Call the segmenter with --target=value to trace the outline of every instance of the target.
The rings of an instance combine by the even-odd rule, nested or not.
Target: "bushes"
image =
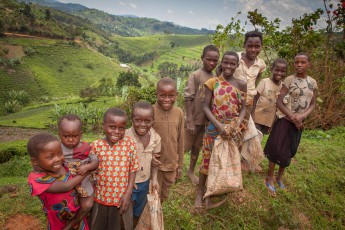
[[[27,105],[30,101],[30,97],[28,93],[26,91],[22,90],[18,91],[13,90],[9,91],[8,91],[5,96],[6,100],[5,105],[5,111],[8,113],[13,113],[19,111],[22,107],[23,106]]]
[[[27,154],[26,143],[25,141],[14,141],[16,142],[11,142],[1,143],[0,146],[0,163],[3,163],[8,161],[14,156],[23,156]]]

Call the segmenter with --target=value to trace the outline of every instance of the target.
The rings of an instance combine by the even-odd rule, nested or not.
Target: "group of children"
[[[219,49],[211,44],[204,48],[201,58],[203,66],[190,75],[184,93],[186,112],[186,119],[182,110],[174,105],[177,95],[177,87],[175,81],[167,77],[160,79],[157,84],[157,102],[153,105],[141,100],[134,104],[131,111],[132,127],[126,129],[128,116],[124,110],[117,108],[109,108],[104,114],[102,125],[105,137],[89,144],[82,141],[82,122],[77,115],[65,115],[58,120],[58,133],[60,140],[48,133],[38,134],[30,139],[27,146],[34,170],[30,173],[28,179],[31,195],[38,196],[43,203],[43,208],[48,220],[48,229],[132,229],[142,213],[146,203],[150,185],[160,193],[161,203],[168,199],[170,188],[182,175],[184,152],[191,152],[189,168],[187,175],[193,183],[198,186],[195,202],[196,207],[202,207],[210,159],[215,138],[219,135],[224,136],[230,135],[225,129],[226,124],[232,124],[234,132],[242,133],[246,128],[245,121],[251,113],[257,129],[265,134],[271,132],[264,150],[269,162],[268,174],[264,184],[272,195],[276,195],[275,181],[280,188],[284,188],[282,177],[285,167],[289,166],[291,159],[296,153],[303,128],[303,120],[314,110],[317,85],[315,80],[306,74],[311,60],[306,52],[295,55],[294,64],[296,73],[288,77],[282,82],[287,72],[287,62],[283,59],[276,59],[271,66],[272,77],[262,80],[255,89],[256,83],[267,65],[258,57],[262,47],[262,33],[255,31],[246,33],[244,45],[245,52],[239,53],[228,51],[223,54],[216,77],[213,73],[217,66],[219,58]],[[203,154],[198,178],[194,173],[199,153],[201,149]],[[274,178],[275,163],[279,165],[278,176]],[[206,208],[212,204],[209,196],[205,200]],[[87,215],[92,210],[87,222]]]

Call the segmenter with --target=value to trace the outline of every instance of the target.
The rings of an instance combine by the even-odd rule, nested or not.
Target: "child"
[[[252,117],[255,123],[256,128],[264,134],[268,133],[274,121],[276,114],[276,100],[280,92],[282,85],[282,80],[286,75],[288,65],[285,59],[277,58],[273,63],[271,69],[272,73],[272,77],[268,78],[262,79],[256,89],[257,93],[254,97],[252,113]]]
[[[78,116],[73,114],[69,114],[63,116],[59,118],[58,123],[58,135],[59,135],[64,156],[65,156],[65,160],[73,176],[78,174],[83,176],[86,172],[95,170],[98,166],[98,160],[97,156],[93,154],[89,154],[90,150],[90,145],[86,142],[81,142],[82,132],[82,122]],[[72,227],[75,221],[75,223],[79,222],[83,217],[89,213],[93,206],[94,200],[94,190],[90,180],[90,176],[87,176],[77,188],[78,193],[80,198],[80,205],[81,207],[76,217],[70,224]]]
[[[153,154],[159,154],[161,150],[161,137],[155,131],[152,127],[154,119],[154,115],[153,108],[151,104],[145,101],[141,101],[134,104],[132,108],[132,127],[126,130],[125,134],[131,137],[136,145],[138,160],[140,166],[140,170],[136,173],[134,189],[132,195],[131,199],[133,204],[133,212],[135,223],[140,216],[147,201],[147,195],[149,191],[150,175],[152,175],[152,184],[153,188],[158,190],[158,183],[157,179],[158,167],[152,167],[151,171],[151,165]]]
[[[247,89],[246,82],[238,79],[233,76],[234,73],[239,64],[239,57],[236,52],[228,51],[224,53],[221,61],[222,73],[218,78],[212,78],[205,82],[205,99],[203,105],[203,111],[210,122],[206,129],[203,139],[203,157],[200,169],[198,190],[195,202],[195,207],[202,207],[203,197],[205,192],[204,190],[208,172],[208,168],[214,142],[218,135],[227,135],[224,129],[226,124],[230,124],[233,119],[237,119],[237,124],[239,127],[245,117],[245,96]],[[210,197],[205,198],[206,207],[210,208],[211,206]]]
[[[203,50],[202,54],[201,59],[203,63],[203,67],[192,73],[189,77],[184,93],[186,116],[185,145],[184,152],[191,152],[189,169],[187,175],[193,184],[198,185],[198,177],[194,173],[195,166],[197,161],[202,144],[202,140],[205,130],[205,126],[208,122],[202,110],[202,104],[204,97],[204,84],[206,81],[214,76],[212,72],[215,68],[218,62],[219,56],[219,52],[218,48],[213,45],[207,45]]]
[[[84,179],[87,174],[79,175],[73,177],[67,166],[64,163],[64,156],[62,152],[60,141],[54,136],[48,133],[42,133],[34,136],[30,139],[27,145],[27,149],[34,169],[28,176],[28,182],[32,196],[38,196],[43,204],[43,210],[47,217],[47,229],[55,230],[70,229],[67,225],[75,217],[79,207],[77,192],[74,188],[76,186]],[[78,225],[77,229],[89,229],[86,219],[84,217]]]
[[[161,190],[160,195],[161,201],[164,202],[168,197],[170,188],[175,182],[178,179],[182,176],[183,161],[184,153],[184,118],[183,111],[179,108],[174,106],[177,94],[177,89],[175,81],[170,78],[166,77],[159,80],[157,84],[157,102],[153,106],[155,119],[153,125],[153,127],[161,137],[161,155],[159,159],[162,163],[158,169],[158,182]]]
[[[91,153],[97,155],[99,159],[98,175],[96,176],[97,182],[95,189],[95,203],[92,212],[92,216],[91,229],[121,229],[121,219],[120,215],[130,212],[127,216],[132,216],[132,208],[130,199],[132,194],[132,190],[134,185],[135,175],[139,168],[135,144],[131,138],[125,135],[127,116],[126,112],[118,108],[109,108],[104,114],[102,127],[105,134],[105,138],[94,141],[91,145]],[[123,223],[127,226],[133,227],[133,223],[131,218],[130,223]]]
[[[303,120],[312,112],[315,107],[315,103],[317,95],[317,83],[313,78],[307,75],[307,71],[310,66],[310,56],[306,53],[298,53],[294,59],[294,66],[296,73],[287,77],[284,81],[283,85],[277,100],[277,106],[280,111],[277,112],[278,118],[273,127],[266,144],[264,151],[269,161],[268,173],[265,184],[272,196],[276,196],[276,190],[274,186],[274,172],[275,164],[279,164],[279,169],[278,174],[275,180],[280,188],[284,189],[285,187],[282,181],[282,178],[285,168],[289,166],[291,161],[291,158],[295,156],[300,141],[303,128]],[[284,100],[288,101],[286,105],[284,105]]]

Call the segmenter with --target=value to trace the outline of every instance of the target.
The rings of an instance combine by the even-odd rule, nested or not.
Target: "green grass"
[[[164,203],[163,211],[164,215],[165,229],[294,229],[344,229],[345,221],[345,202],[344,198],[345,188],[345,174],[344,147],[345,127],[339,127],[326,132],[318,131],[305,131],[297,154],[286,171],[284,181],[288,189],[286,191],[278,190],[276,198],[271,197],[263,183],[266,174],[244,173],[243,178],[243,191],[229,194],[227,202],[220,207],[208,211],[204,210],[198,211],[193,207],[196,191],[196,187],[191,184],[185,175],[189,161],[189,154],[185,154],[184,175],[172,188],[169,199]],[[15,185],[18,187],[17,196],[13,198],[8,193],[4,193],[0,198],[1,205],[0,210],[0,225],[4,225],[6,218],[15,213],[23,213],[35,216],[44,223],[44,216],[37,198],[30,197],[28,187],[26,183],[26,175],[31,170],[28,156],[15,157],[10,161],[0,165],[0,187]],[[87,134],[86,138],[90,141],[98,137],[92,134]],[[263,167],[266,172],[267,162],[266,158],[263,162]],[[326,137],[320,136],[320,132],[324,133]],[[222,198],[227,196],[223,194]]]

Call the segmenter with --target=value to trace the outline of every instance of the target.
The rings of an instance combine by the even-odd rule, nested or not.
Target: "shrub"
[[[3,143],[0,146],[0,163],[3,163],[8,161],[14,156],[25,156],[23,155],[27,154],[26,143],[21,141],[15,141],[17,142]]]
[[[31,47],[28,47],[24,49],[24,53],[28,56],[31,56],[35,54],[36,52],[36,50]]]
[[[9,68],[13,68],[20,64],[21,64],[21,60],[18,58],[11,58],[7,60],[7,65]]]
[[[30,101],[30,95],[24,90],[14,91],[16,90],[11,90],[6,93],[6,96],[5,96],[8,101],[18,101],[20,105],[24,105],[23,106],[29,103]]]
[[[93,101],[91,100],[98,96],[98,92],[97,88],[91,87],[87,87],[85,88],[80,90],[80,97],[83,98],[87,98],[90,100],[88,101]]]
[[[13,100],[5,102],[5,106],[4,107],[6,112],[9,113],[14,113],[18,111],[20,111],[20,110],[22,107],[18,100]]]

